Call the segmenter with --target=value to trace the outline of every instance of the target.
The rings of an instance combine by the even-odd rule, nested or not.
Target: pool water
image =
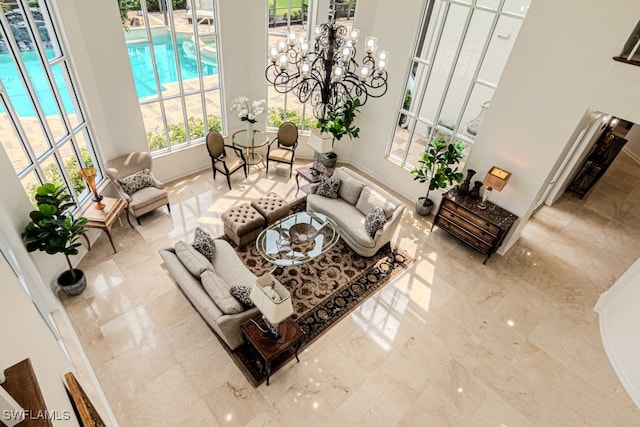
[[[20,116],[27,117],[35,117],[35,110],[9,53],[2,53],[0,57],[0,79],[5,87],[13,107]],[[141,45],[128,47],[130,61],[137,94],[139,99],[157,95],[151,58],[148,46]],[[43,68],[38,59],[36,52],[26,51],[21,54],[29,75],[36,91],[45,115],[53,115],[58,114],[58,109]],[[177,68],[172,45],[168,36],[160,38],[154,37],[153,49],[156,59],[161,91],[164,84],[177,82],[178,78]],[[185,47],[188,52],[193,45],[190,38],[177,37],[180,66],[183,81],[199,77],[196,61],[185,53]],[[62,70],[58,67],[54,67],[52,71],[60,93],[65,110],[70,113],[75,113],[72,101],[65,84]],[[203,76],[209,76],[216,75],[218,71],[217,63],[214,56],[203,56]],[[3,106],[0,102],[0,113],[4,112]],[[47,52],[48,56],[54,52]]]

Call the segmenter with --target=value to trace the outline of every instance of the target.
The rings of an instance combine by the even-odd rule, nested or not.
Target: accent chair
[[[140,226],[140,216],[165,205],[170,213],[170,206],[168,192],[165,188],[165,184],[155,178],[151,172],[152,166],[152,158],[150,152],[132,152],[107,161],[106,166],[106,173],[120,195],[127,203],[127,209]]]
[[[247,163],[243,151],[239,148],[224,143],[224,139],[220,133],[212,129],[207,136],[206,141],[207,148],[211,159],[213,172],[213,179],[215,180],[217,172],[226,175],[227,183],[230,190],[231,188],[230,179],[230,175],[243,168],[245,176],[247,178]],[[235,155],[227,155],[226,148],[231,149]]]
[[[269,168],[269,161],[274,162],[288,164],[289,166],[290,178],[292,174],[292,169],[295,157],[295,153],[298,143],[298,128],[293,122],[283,122],[278,129],[277,135],[269,145],[268,147],[266,159],[266,171],[268,174]]]

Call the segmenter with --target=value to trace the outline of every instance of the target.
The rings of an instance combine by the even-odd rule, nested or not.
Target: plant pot
[[[327,153],[322,157],[321,162],[325,167],[330,168],[335,168],[337,160],[337,154],[333,152],[328,152],[330,153]]]
[[[67,294],[72,296],[79,295],[86,287],[86,277],[83,271],[79,269],[74,269],[76,276],[76,281],[74,281],[71,270],[67,270],[58,276],[57,282],[60,288]]]
[[[428,215],[431,211],[434,205],[433,201],[430,199],[423,197],[421,197],[417,199],[416,204],[416,213],[422,216],[424,216]]]

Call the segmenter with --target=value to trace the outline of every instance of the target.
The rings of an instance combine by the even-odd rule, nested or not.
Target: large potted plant
[[[340,98],[336,98],[335,102],[327,104],[326,109],[326,113],[324,119],[318,121],[316,126],[321,132],[329,135],[333,138],[332,145],[346,135],[352,138],[358,138],[359,134],[360,128],[355,126],[355,119],[361,105],[361,101],[357,98],[353,100],[344,100]],[[334,152],[326,153],[323,164],[328,167],[335,167],[337,156]]]
[[[417,199],[416,205],[416,212],[421,215],[427,215],[430,213],[434,203],[429,197],[430,191],[437,189],[442,189],[457,182],[463,181],[463,173],[457,169],[462,156],[464,145],[461,141],[457,139],[450,143],[444,135],[437,138],[433,138],[425,151],[421,160],[419,160],[420,166],[411,170],[411,174],[415,175],[414,180],[428,184],[426,195]]]
[[[64,186],[58,186],[52,183],[47,183],[37,188],[35,198],[38,208],[29,214],[31,220],[27,225],[22,237],[28,251],[32,252],[38,250],[51,254],[64,253],[69,269],[58,276],[57,282],[61,289],[69,295],[79,295],[86,286],[86,279],[82,270],[73,267],[69,256],[78,254],[79,238],[84,234],[85,230],[83,226],[87,223],[87,219],[83,217],[75,218],[70,210],[76,205]]]

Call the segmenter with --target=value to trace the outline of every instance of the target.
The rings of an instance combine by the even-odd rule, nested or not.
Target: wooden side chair
[[[266,172],[268,173],[270,161],[280,163],[284,163],[289,165],[290,173],[290,178],[292,174],[292,169],[295,157],[295,153],[298,143],[298,128],[293,122],[283,122],[278,129],[277,135],[268,147],[266,160]]]
[[[211,159],[213,172],[213,179],[215,180],[217,172],[223,173],[226,177],[229,189],[231,189],[230,178],[231,174],[241,169],[244,170],[245,177],[247,177],[247,163],[243,151],[239,148],[224,143],[224,139],[220,133],[212,129],[207,136],[206,141],[207,148]],[[227,155],[226,148],[230,148],[235,155]]]

